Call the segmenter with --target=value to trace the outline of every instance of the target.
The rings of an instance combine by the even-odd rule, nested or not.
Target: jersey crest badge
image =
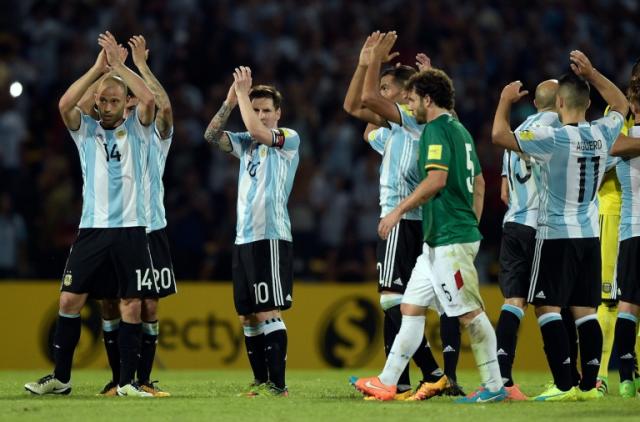
[[[125,129],[121,129],[116,132],[116,138],[119,139],[123,139],[125,137],[127,133]]]
[[[427,159],[430,160],[438,160],[442,159],[442,145],[430,145],[428,149]]]

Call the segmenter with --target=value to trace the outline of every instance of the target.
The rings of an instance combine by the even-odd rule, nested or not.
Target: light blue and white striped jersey
[[[576,125],[566,125],[559,128],[545,127],[534,127],[521,131],[516,131],[515,135],[521,150],[535,159],[540,166],[541,182],[537,238],[544,239],[591,238],[599,236],[598,212],[596,202],[596,194],[603,179],[607,162],[608,152],[617,138],[624,121],[623,115],[614,111],[607,116],[592,122],[582,122]]]
[[[537,228],[538,208],[539,204],[538,189],[535,174],[539,177],[539,170],[533,160],[524,154],[505,150],[503,157],[502,176],[507,177],[509,192],[509,206],[503,220],[503,224],[510,222],[526,225],[535,229]],[[542,126],[561,127],[557,112],[542,111],[529,116],[515,131],[527,130],[532,127]]]
[[[147,212],[145,204],[146,190],[144,179],[147,168],[150,141],[153,135],[153,125],[143,126],[140,122],[136,111],[132,111],[120,126],[110,130],[102,128],[98,121],[82,113],[80,126],[77,131],[69,130],[79,152],[83,181],[83,205],[79,228],[110,228],[147,226]]]
[[[616,169],[617,176],[621,186],[622,198],[620,226],[619,227],[619,240],[622,241],[634,237],[640,236],[640,157],[632,158],[621,158],[618,162]],[[629,136],[634,137],[640,137],[640,126],[635,126],[629,129]]]
[[[173,133],[173,127],[166,139],[162,139],[154,123],[153,139],[150,145],[148,159],[148,167],[145,179],[145,183],[148,188],[146,191],[147,197],[145,202],[147,206],[148,217],[148,223],[147,232],[158,230],[167,226],[165,210],[163,201],[164,195],[163,175],[169,150],[171,145]]]
[[[402,120],[401,126],[389,121],[390,128],[381,127],[369,133],[368,139],[370,146],[383,157],[380,169],[380,195],[381,219],[390,213],[399,203],[413,192],[421,180],[418,163],[419,140],[425,125],[418,124],[414,117],[405,106],[397,104]],[[410,220],[422,220],[421,206],[404,214],[403,219]]]
[[[300,138],[295,131],[285,128],[273,129],[273,146],[269,147],[253,140],[248,132],[237,133],[227,132],[233,148],[230,153],[240,159],[237,211],[236,244],[244,244],[266,239],[275,239],[292,241],[290,220],[287,208],[287,203],[299,161],[299,152]]]

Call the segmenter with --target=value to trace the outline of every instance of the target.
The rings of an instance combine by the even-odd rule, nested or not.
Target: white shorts
[[[446,245],[432,248],[425,243],[423,247],[423,252],[417,260],[402,300],[403,303],[424,307],[430,307],[451,317],[459,316],[484,307],[480,294],[478,277],[474,262],[475,257],[478,252],[480,241],[470,243]]]

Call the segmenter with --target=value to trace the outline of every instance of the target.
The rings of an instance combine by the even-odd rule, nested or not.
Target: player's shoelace
[[[55,378],[55,377],[52,373],[41,378],[37,381],[38,384],[43,385],[53,381]]]

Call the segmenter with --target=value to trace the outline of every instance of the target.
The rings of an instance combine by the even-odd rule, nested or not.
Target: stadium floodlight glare
[[[11,83],[9,90],[10,95],[14,98],[15,98],[19,97],[22,93],[23,91],[23,87],[21,83],[17,81],[15,81]]]

